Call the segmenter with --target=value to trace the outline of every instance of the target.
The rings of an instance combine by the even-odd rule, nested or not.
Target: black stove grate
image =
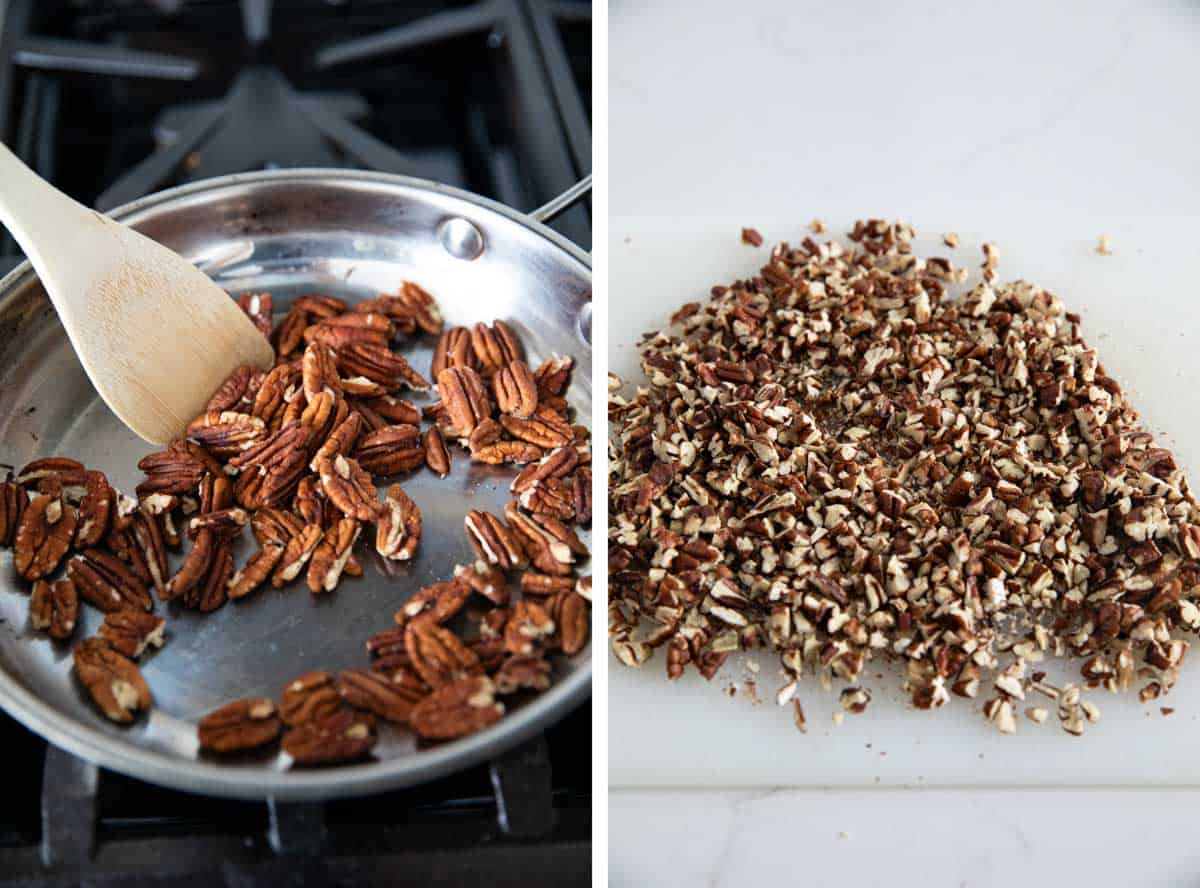
[[[450,4],[356,0],[243,0],[0,0],[0,136],[34,169],[85,204],[108,208],[175,184],[230,172],[303,165],[366,168],[429,178],[480,193],[522,210],[534,209],[590,172],[590,3],[547,0],[495,0]],[[495,762],[420,787],[328,804],[275,806],[193,796],[95,769],[52,747],[0,712],[0,745],[11,768],[0,806],[0,884],[114,885],[370,885],[429,879],[433,884],[564,885],[590,882],[591,706],[585,705],[540,736]],[[590,209],[583,203],[559,217],[554,226],[585,248],[590,247]],[[0,238],[0,274],[21,260],[14,242]]]

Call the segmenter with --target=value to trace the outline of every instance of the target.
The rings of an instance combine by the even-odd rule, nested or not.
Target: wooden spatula
[[[152,443],[164,443],[183,434],[187,423],[201,412],[217,387],[238,365],[251,364],[266,369],[274,362],[271,346],[229,296],[193,265],[165,247],[66,196],[36,175],[5,147],[0,144],[0,218],[32,263],[91,381],[108,406],[135,433]]]

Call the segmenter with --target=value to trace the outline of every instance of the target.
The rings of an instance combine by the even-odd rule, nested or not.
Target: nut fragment
[[[217,753],[234,753],[257,748],[272,742],[279,736],[282,727],[280,718],[273,702],[267,698],[249,698],[231,702],[210,713],[199,721],[197,728],[200,747],[205,751]]]

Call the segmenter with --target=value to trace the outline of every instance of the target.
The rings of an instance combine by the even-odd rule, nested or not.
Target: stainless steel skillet
[[[511,471],[476,465],[457,453],[452,475],[443,481],[425,470],[400,480],[423,512],[424,530],[419,555],[411,565],[383,574],[365,542],[358,547],[366,576],[344,582],[332,596],[313,599],[300,583],[284,591],[269,590],[208,615],[169,610],[167,645],[142,663],[157,702],[150,716],[129,729],[112,725],[93,710],[71,674],[69,646],[57,646],[27,626],[27,597],[14,575],[10,551],[0,555],[0,706],[51,742],[104,767],[188,791],[244,798],[319,799],[376,791],[421,782],[485,759],[528,737],[588,696],[591,672],[591,650],[556,661],[553,686],[481,734],[420,750],[409,733],[385,728],[373,762],[326,770],[289,770],[276,754],[231,763],[197,753],[194,722],[212,708],[234,697],[262,694],[277,698],[284,682],[307,669],[365,666],[364,638],[390,624],[394,610],[421,585],[447,577],[454,564],[471,557],[461,521],[470,507],[499,511],[507,500]],[[568,397],[583,424],[591,421],[591,269],[588,255],[536,220],[478,196],[423,180],[367,172],[287,170],[222,177],[151,195],[111,214],[194,261],[230,292],[270,291],[278,311],[301,293],[321,291],[355,300],[393,289],[401,279],[412,279],[437,296],[449,324],[504,318],[519,332],[533,363],[553,353],[573,354],[578,362]],[[113,485],[130,492],[140,478],[135,462],[150,450],[110,413],[91,387],[32,270],[24,263],[0,281],[0,461],[18,466],[40,455],[68,454],[108,473]],[[427,374],[433,342],[403,348],[413,365]],[[95,631],[97,613],[83,615],[77,638]]]

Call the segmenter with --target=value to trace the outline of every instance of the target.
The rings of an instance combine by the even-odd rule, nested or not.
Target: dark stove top
[[[176,184],[233,172],[298,165],[367,168],[431,179],[474,191],[524,211],[536,208],[590,172],[590,3],[558,0],[484,0],[475,3],[371,2],[367,0],[291,0],[272,9],[269,0],[0,0],[0,136],[33,168],[83,203],[106,209]],[[495,762],[413,789],[326,804],[274,806],[207,798],[164,789],[93,768],[52,747],[0,712],[0,741],[9,774],[0,802],[0,884],[366,885],[425,879],[435,884],[562,885],[590,883],[591,719],[587,704],[545,733]],[[557,218],[555,228],[590,249],[590,208],[581,204]],[[14,242],[0,233],[0,273],[21,260]]]

